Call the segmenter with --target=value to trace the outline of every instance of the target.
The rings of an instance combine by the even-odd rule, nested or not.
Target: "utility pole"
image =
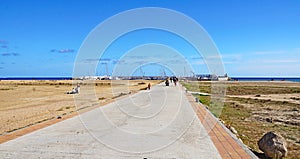
[[[106,72],[107,78],[109,76],[108,73],[108,64],[106,63],[105,62],[106,66]]]
[[[145,76],[145,72],[142,70],[142,66],[140,66],[140,72],[143,77]]]
[[[165,70],[161,67],[160,72],[161,72],[161,76],[164,77],[166,76],[166,74]]]

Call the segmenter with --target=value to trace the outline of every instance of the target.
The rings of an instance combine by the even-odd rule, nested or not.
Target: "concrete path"
[[[202,158],[221,158],[219,153],[203,125],[201,123],[182,89],[174,86],[166,87],[161,84],[154,87],[149,91],[143,91],[125,98],[119,99],[112,103],[72,118],[9,141],[0,145],[0,158],[101,158],[105,159],[132,158],[150,159],[163,158],[197,159]]]

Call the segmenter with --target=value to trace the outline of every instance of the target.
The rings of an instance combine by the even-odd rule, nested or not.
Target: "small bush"
[[[111,98],[114,99],[120,97],[124,95],[126,95],[126,93],[121,93],[118,95]]]
[[[63,111],[63,107],[57,110],[58,111]]]
[[[300,100],[300,98],[295,97],[291,97],[290,99],[295,100]]]
[[[102,97],[98,98],[98,100],[102,100],[107,99],[105,97]]]
[[[13,90],[10,88],[0,88],[0,90]]]

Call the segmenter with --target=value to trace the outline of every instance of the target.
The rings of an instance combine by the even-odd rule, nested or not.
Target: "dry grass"
[[[247,95],[266,94],[285,94],[300,93],[300,84],[298,84],[294,82],[227,82],[223,82],[220,84],[226,87],[226,95]],[[208,93],[211,93],[211,88],[215,85],[219,84],[218,82],[211,82],[205,81],[201,82],[197,81],[189,81],[182,84],[189,90],[192,91]]]
[[[238,137],[256,153],[260,152],[256,142],[263,136],[263,134],[269,131],[274,131],[279,133],[287,140],[288,146],[288,158],[299,158],[300,154],[300,106],[297,99],[300,97],[300,83],[290,82],[226,82],[227,88],[226,94],[228,95],[225,100],[224,106],[219,118],[226,122],[224,123],[234,127],[238,132]],[[193,91],[211,93],[212,82],[189,82],[187,83],[183,83],[188,89]],[[208,105],[209,109],[213,114],[217,114],[213,104],[208,96],[197,96],[202,103]]]

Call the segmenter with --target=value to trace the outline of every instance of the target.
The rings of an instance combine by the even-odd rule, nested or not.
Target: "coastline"
[[[231,79],[228,81],[244,81],[249,82],[253,81],[255,82],[272,81],[285,81],[296,82],[300,82],[300,77],[254,77],[248,76],[250,77],[242,77],[234,76],[232,77],[228,77]],[[41,81],[46,80],[80,80],[79,78],[69,77],[0,77],[0,81],[3,80],[43,80]],[[149,78],[160,78],[162,77],[148,76],[146,77]],[[132,78],[135,79],[135,77]],[[141,79],[139,80],[144,80],[142,79]],[[146,79],[145,76],[144,78]],[[122,78],[121,76],[120,78]],[[128,78],[127,76],[126,78]]]

